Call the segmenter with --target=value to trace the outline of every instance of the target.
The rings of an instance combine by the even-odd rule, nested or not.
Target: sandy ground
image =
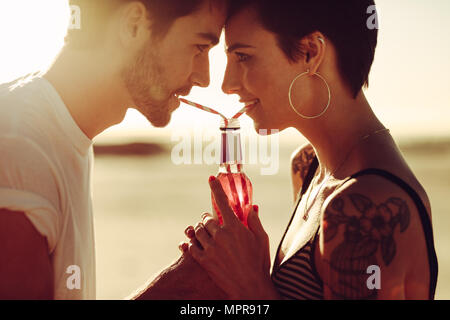
[[[103,155],[96,157],[94,172],[94,198],[97,268],[97,298],[102,299],[123,299],[179,256],[178,243],[185,239],[183,231],[186,226],[198,222],[201,212],[210,211],[209,187],[207,181],[208,177],[217,171],[217,165],[200,165],[178,166],[172,163],[169,153],[161,153],[157,155],[136,157]],[[447,205],[450,188],[450,150],[438,147],[427,150],[423,146],[404,148],[405,157],[413,170],[427,191],[432,204],[436,249],[439,261],[439,275],[436,299],[450,299],[450,255],[448,251],[450,240],[448,229],[450,222]],[[254,202],[260,206],[260,217],[270,237],[272,258],[293,210],[289,170],[289,158],[294,146],[283,146],[280,151],[280,169],[278,175],[260,176],[260,167],[248,165],[245,169],[252,181],[254,188]]]

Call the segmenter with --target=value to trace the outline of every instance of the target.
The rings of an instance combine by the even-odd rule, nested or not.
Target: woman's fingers
[[[214,240],[215,238],[217,233],[220,229],[221,228],[216,220],[211,215],[207,214],[203,214],[202,216],[203,224],[205,228],[209,234]]]
[[[189,226],[185,229],[185,233],[186,235],[190,240],[201,248],[202,248],[202,246],[197,238],[196,239],[195,228],[193,226]],[[183,248],[180,248],[181,244],[179,246],[180,251]]]
[[[195,228],[195,237],[201,245],[204,250],[208,249],[214,245],[213,241],[210,235],[203,224],[204,223],[198,223]]]
[[[203,260],[204,262],[203,255],[203,250],[195,243],[191,241],[188,245],[188,251],[191,255],[198,263],[202,264]]]
[[[178,247],[181,252],[184,253],[188,250],[189,244],[185,242],[181,242]]]
[[[234,213],[229,204],[227,195],[225,193],[219,180],[212,176],[211,176],[209,180],[210,187],[212,191],[214,199],[218,207],[218,209],[221,214],[223,219],[224,225],[232,225],[240,222]]]
[[[267,237],[267,233],[265,231],[259,218],[259,208],[257,205],[253,205],[253,206],[248,216],[248,221],[247,219],[249,230],[253,232],[258,239],[263,240]]]
[[[193,239],[191,238],[195,238],[195,234],[194,227],[192,226],[188,226],[185,230],[185,234],[188,238]]]
[[[215,219],[209,213],[205,213],[201,215],[202,219],[202,223],[198,223],[195,227],[189,225],[184,231],[186,236],[192,241],[190,242],[194,244],[202,251],[209,248],[214,247],[214,239],[213,239],[221,227]],[[179,246],[180,251],[185,252],[188,250],[187,244],[183,242]]]

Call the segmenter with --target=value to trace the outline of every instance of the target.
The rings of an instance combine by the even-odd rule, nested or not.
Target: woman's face
[[[277,44],[276,36],[262,27],[258,22],[257,16],[253,9],[248,8],[243,10],[231,18],[225,29],[225,38],[227,49],[228,62],[222,87],[223,91],[228,94],[238,94],[242,102],[247,103],[258,101],[255,107],[247,113],[254,121],[255,129],[276,129],[281,130],[293,126],[294,121],[298,119],[298,115],[290,108],[288,97],[289,86],[294,78],[306,69],[301,59],[298,63],[291,63]]]

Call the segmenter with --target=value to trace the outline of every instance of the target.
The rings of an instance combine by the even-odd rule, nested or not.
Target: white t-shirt
[[[95,299],[96,294],[94,233],[92,212],[91,181],[91,174],[93,163],[93,142],[80,130],[54,87],[44,78],[36,77],[29,80],[0,85],[0,208],[24,212],[39,233],[46,237],[54,274],[54,299]]]

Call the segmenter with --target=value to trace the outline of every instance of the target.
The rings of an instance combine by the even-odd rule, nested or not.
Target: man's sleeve
[[[0,136],[0,208],[18,212],[24,212],[27,217],[42,236],[46,237],[49,249],[49,254],[54,251],[59,236],[60,222],[61,217],[58,211],[60,200],[60,192],[57,181],[57,173],[53,164],[42,150],[31,140],[23,137],[11,136]]]

